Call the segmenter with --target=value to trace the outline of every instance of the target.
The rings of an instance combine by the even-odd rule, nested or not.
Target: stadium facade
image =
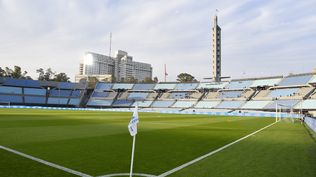
[[[224,112],[245,111],[275,111],[276,104],[280,105],[283,112],[297,112],[302,111],[308,113],[315,114],[316,108],[316,73],[303,73],[294,75],[244,79],[237,79],[225,82],[178,83],[157,83],[151,84],[135,83],[112,83],[98,82],[94,89],[89,89],[83,84],[73,83],[37,81],[31,80],[23,80],[8,78],[0,78],[0,103],[6,105],[22,105],[45,106],[70,107],[116,108],[130,108],[137,105],[143,109],[156,109],[183,111],[189,112],[218,111]]]
[[[104,55],[91,52],[86,52],[80,62],[79,73],[76,77],[80,77],[83,75],[87,76],[94,75],[110,75],[114,77],[116,81],[123,81],[129,78],[133,77],[139,81],[143,81],[147,78],[152,78],[152,69],[151,64],[133,61],[133,57],[128,55],[128,53],[124,51],[118,50],[116,53],[115,57],[111,57]]]

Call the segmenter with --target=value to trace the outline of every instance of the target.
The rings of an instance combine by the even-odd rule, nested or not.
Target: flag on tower
[[[128,129],[131,136],[135,136],[137,133],[137,125],[139,121],[138,116],[138,106],[136,106],[133,113],[133,116],[130,121],[128,125]]]

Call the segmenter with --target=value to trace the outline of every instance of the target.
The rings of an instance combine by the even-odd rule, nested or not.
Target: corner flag
[[[130,134],[133,138],[132,152],[131,159],[130,176],[131,177],[132,177],[133,172],[131,171],[133,171],[133,167],[134,155],[135,143],[137,131],[137,125],[139,121],[138,116],[138,106],[136,106],[133,113],[133,116],[130,121],[128,125],[128,129]]]
[[[135,136],[137,133],[137,125],[139,121],[138,116],[138,106],[136,106],[133,113],[133,116],[128,125],[128,129],[131,136]]]

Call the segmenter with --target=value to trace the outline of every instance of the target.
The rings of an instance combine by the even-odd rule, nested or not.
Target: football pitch
[[[282,121],[275,123],[275,119],[271,118],[239,117],[212,116],[206,115],[162,114],[158,113],[139,113],[139,120],[133,172],[139,174],[134,176],[208,177],[241,177],[292,176],[316,177],[316,146],[315,135],[298,122]],[[8,109],[0,109],[0,177],[35,177],[39,176],[51,177],[78,176],[66,170],[72,170],[86,176],[124,176],[129,173],[131,154],[132,138],[129,134],[127,127],[133,113],[113,112],[54,110]],[[66,169],[56,168],[53,164]]]

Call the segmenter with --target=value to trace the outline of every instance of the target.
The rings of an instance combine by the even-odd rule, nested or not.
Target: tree
[[[52,81],[56,73],[57,72],[53,72],[51,68],[48,68],[44,74],[44,80],[47,81]]]
[[[99,81],[96,77],[92,76],[88,76],[88,88],[95,88],[96,85]]]
[[[197,82],[197,81],[194,76],[191,75],[187,73],[180,73],[177,77],[177,81],[182,82]]]
[[[5,77],[6,75],[5,69],[4,71],[0,66],[0,77]]]
[[[143,83],[154,83],[154,80],[151,79],[153,78],[147,77],[143,80]]]
[[[22,71],[21,67],[17,66],[14,66],[14,71],[13,69],[11,75],[13,78],[22,79],[26,79],[26,77],[27,71],[22,72]]]
[[[39,74],[38,79],[38,80],[45,81],[52,81],[54,77],[55,73],[56,72],[53,72],[51,68],[46,69],[46,70],[45,72],[43,68],[40,68],[35,71]]]
[[[63,73],[59,73],[55,75],[53,79],[53,81],[62,82],[69,82],[69,78],[70,79],[67,75],[68,74]]]
[[[5,67],[5,69],[2,69],[0,66],[0,76],[3,77],[10,77],[18,79],[33,79],[29,76],[27,76],[25,75],[29,72],[25,71],[22,72],[22,70],[20,66],[14,66],[14,69],[8,68],[10,67]]]
[[[129,77],[128,76],[125,80],[124,78],[124,82],[131,83],[136,83],[139,81],[137,79],[132,76]]]
[[[158,83],[158,79],[155,75],[154,79],[154,83]]]
[[[42,68],[40,68],[35,71],[39,74],[38,79],[39,80],[43,81],[44,79],[44,69]]]

